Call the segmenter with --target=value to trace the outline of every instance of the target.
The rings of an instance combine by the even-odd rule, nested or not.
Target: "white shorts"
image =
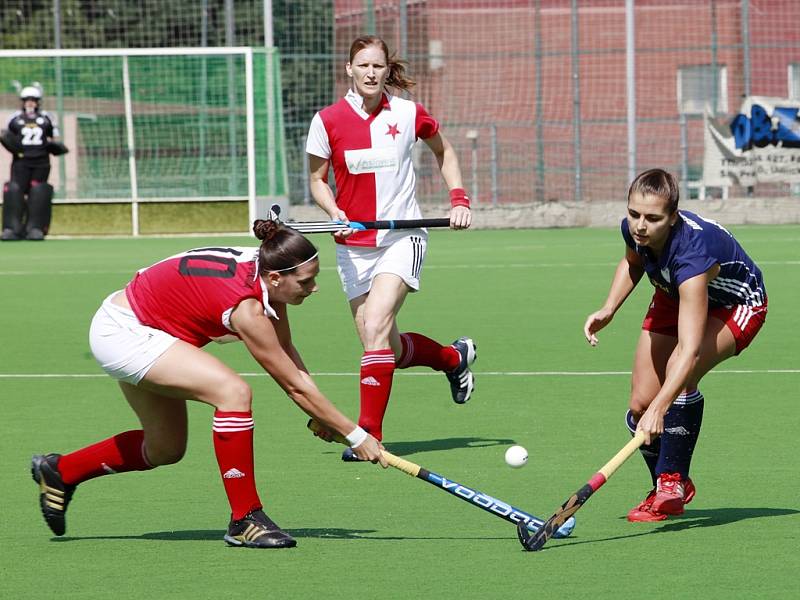
[[[111,302],[111,298],[119,292],[115,292],[105,299],[93,318],[89,333],[89,340],[92,353],[95,359],[104,371],[115,379],[136,384],[142,379],[160,356],[179,339],[163,331],[141,324],[133,311]]]
[[[388,246],[380,247],[364,247],[337,245],[337,262],[339,275],[348,300],[352,300],[370,291],[374,277],[381,273],[391,273],[398,276],[414,291],[418,291],[420,286],[420,278],[427,247],[427,238],[423,235],[414,234],[399,239]]]

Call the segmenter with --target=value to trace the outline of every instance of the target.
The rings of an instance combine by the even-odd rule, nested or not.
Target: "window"
[[[438,71],[444,66],[443,45],[442,40],[436,39],[430,39],[428,46],[428,69],[431,71]]]
[[[800,63],[790,63],[788,66],[788,95],[789,99],[800,100]]]
[[[723,66],[716,66],[716,107],[713,107],[715,91],[715,75],[711,65],[693,65],[678,67],[677,78],[677,87],[678,109],[681,114],[702,114],[707,106],[715,112],[727,113],[727,68]]]

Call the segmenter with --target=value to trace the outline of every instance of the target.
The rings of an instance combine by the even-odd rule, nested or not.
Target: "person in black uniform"
[[[48,231],[51,220],[53,189],[47,182],[50,171],[50,154],[59,155],[69,151],[59,139],[60,134],[54,118],[48,113],[40,109],[42,89],[36,84],[22,88],[20,94],[22,108],[11,115],[5,130],[0,133],[0,143],[12,154],[11,179],[3,186],[2,241],[26,239],[31,240],[43,240]]]

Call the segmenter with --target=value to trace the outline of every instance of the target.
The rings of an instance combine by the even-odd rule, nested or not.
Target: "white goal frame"
[[[253,49],[249,47],[175,47],[171,48],[74,49],[46,50],[0,50],[0,58],[12,58],[123,57],[122,76],[124,91],[124,104],[131,187],[131,198],[92,198],[88,199],[74,198],[55,199],[54,203],[64,204],[131,203],[132,236],[139,236],[139,204],[143,202],[169,202],[242,201],[247,200],[249,221],[248,225],[254,221],[257,215],[255,161],[254,89],[253,66]],[[178,198],[139,198],[138,193],[132,107],[128,71],[128,56],[196,56],[198,55],[233,56],[244,56],[245,69],[246,148],[247,152],[247,196],[184,197]],[[63,115],[57,115],[60,121]]]

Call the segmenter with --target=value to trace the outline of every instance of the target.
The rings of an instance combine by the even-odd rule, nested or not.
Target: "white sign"
[[[800,101],[766,97],[749,97],[744,100],[738,115],[731,122],[722,122],[713,118],[707,112],[704,118],[704,142],[703,185],[710,187],[724,187],[733,185],[750,186],[760,182],[780,182],[793,183],[800,182]]]

